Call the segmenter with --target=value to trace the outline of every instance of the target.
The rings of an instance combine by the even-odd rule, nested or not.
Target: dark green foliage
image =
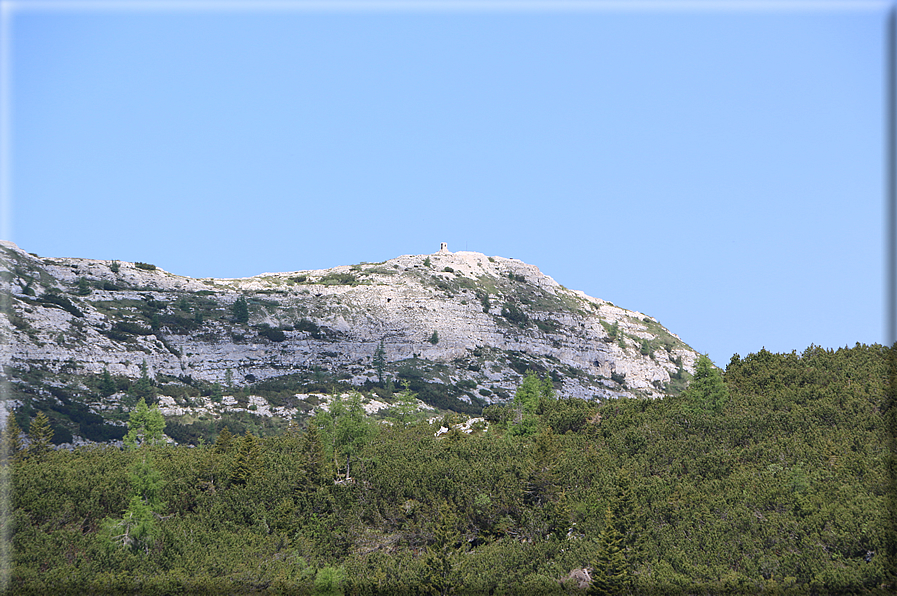
[[[423,266],[428,268],[431,267],[431,261],[430,257],[426,257],[423,262]]]
[[[286,336],[283,330],[268,327],[264,327],[259,330],[259,336],[264,337],[273,342],[282,342],[286,340]]]
[[[104,367],[103,374],[98,384],[98,391],[102,397],[108,397],[116,392],[116,385],[107,368]]]
[[[359,282],[357,278],[351,273],[335,273],[328,273],[319,279],[318,283],[326,285],[342,285],[357,286]]]
[[[114,273],[118,273],[120,269],[120,265],[118,261],[114,260],[110,263],[109,267],[110,271]]]
[[[377,374],[378,382],[382,387],[384,379],[384,370],[386,363],[386,355],[383,342],[381,339],[378,347],[375,352],[373,358],[373,364]]]
[[[437,517],[433,532],[433,543],[428,546],[424,560],[423,578],[421,584],[427,594],[431,594],[435,596],[445,596],[456,592],[456,584],[457,580],[453,575],[454,560],[457,558],[458,546],[460,542],[460,536],[456,528],[457,519],[447,504],[443,503],[438,508]]]
[[[149,329],[137,323],[126,321],[119,321],[114,324],[113,328],[114,330],[124,334],[143,335],[149,335],[153,334],[153,330],[150,327]]]
[[[48,292],[37,298],[38,302],[48,305],[52,305],[61,308],[76,317],[83,318],[84,316],[83,312],[79,309],[67,298],[58,294],[50,292]]]
[[[435,345],[438,344],[439,340],[438,332],[434,330],[433,334],[432,334],[428,340],[431,344]]]
[[[156,270],[156,266],[152,264],[141,262],[135,262],[134,264],[136,268],[149,271],[153,271]]]
[[[604,528],[598,538],[598,549],[593,567],[592,581],[587,594],[591,596],[617,596],[626,592],[629,585],[628,568],[625,558],[622,543],[622,536],[616,527],[615,520],[609,507],[606,511]]]
[[[6,464],[18,458],[23,446],[21,438],[21,430],[14,416],[10,414],[7,419],[7,421],[0,434],[0,464]]]
[[[540,320],[538,319],[534,321],[537,326],[542,332],[547,333],[555,333],[557,330],[559,325],[557,321],[550,319]]]
[[[491,303],[490,304],[489,294],[486,292],[478,291],[477,296],[482,306],[484,313],[488,313],[490,309]]]
[[[230,476],[230,483],[240,485],[245,484],[251,480],[258,473],[259,446],[253,434],[247,433],[242,439],[237,449],[237,453]]]
[[[416,375],[414,369],[404,369],[397,375],[402,379],[408,381],[410,389],[414,392],[421,401],[440,410],[449,410],[475,416],[479,415],[482,411],[481,406],[476,402],[469,404],[459,398],[464,392],[456,387],[440,383],[430,383],[423,381],[420,375]]]
[[[308,332],[316,339],[320,337],[320,329],[318,325],[311,321],[303,317],[294,327],[296,331]]]
[[[35,457],[39,458],[45,455],[49,451],[53,436],[53,432],[51,428],[49,419],[43,411],[37,413],[29,428],[28,435],[29,442],[28,449],[28,453],[29,457]]]
[[[501,316],[517,326],[524,327],[528,321],[528,317],[519,307],[512,303],[504,303],[501,313]]]
[[[696,370],[692,381],[682,397],[687,403],[686,408],[694,415],[718,414],[723,408],[729,397],[729,393],[719,370],[715,368],[709,358],[705,355],[701,355],[696,364]]]
[[[143,400],[148,403],[154,403],[156,398],[156,389],[148,375],[147,361],[143,361],[141,368],[141,377],[129,388],[129,394],[137,400]]]
[[[246,324],[249,319],[249,311],[247,302],[244,297],[241,297],[236,300],[232,306],[232,314],[234,322]]]
[[[85,277],[79,278],[76,294],[81,296],[85,296],[90,295],[91,291],[89,280]]]
[[[574,569],[594,567],[596,588],[608,593],[777,594],[892,593],[888,554],[895,539],[887,508],[892,486],[887,425],[890,351],[876,345],[834,351],[811,348],[801,354],[760,353],[732,359],[721,379],[729,394],[718,411],[694,417],[689,396],[657,400],[618,399],[599,404],[548,397],[543,380],[532,374],[517,403],[486,408],[484,414],[494,423],[487,432],[435,437],[436,427],[423,423],[367,424],[352,399],[302,432],[294,425],[274,436],[228,437],[222,421],[204,421],[217,441],[192,448],[153,446],[132,450],[105,448],[48,451],[40,458],[20,457],[12,475],[11,507],[13,514],[11,593],[205,593],[310,594],[316,589],[348,593],[575,594],[560,583]],[[518,407],[534,421],[533,434],[508,432],[500,423],[512,424]],[[110,548],[109,537],[124,542],[125,529],[134,542],[130,548]],[[56,390],[61,401],[72,390]]]

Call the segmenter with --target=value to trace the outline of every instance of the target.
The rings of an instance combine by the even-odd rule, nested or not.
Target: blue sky
[[[739,3],[660,4],[637,10],[608,10],[593,2],[562,10],[478,4],[462,9],[353,5],[332,11],[292,3],[258,11],[243,6],[194,9],[119,10],[125,2],[93,10],[6,2],[6,155],[3,235],[37,255],[148,261],[177,274],[199,277],[242,277],[267,272],[322,268],[435,251],[444,240],[451,250],[471,250],[530,262],[565,286],[653,316],[722,367],[734,353],[801,351],[812,343],[832,348],[885,341],[885,125],[884,38],[887,2],[768,10]]]

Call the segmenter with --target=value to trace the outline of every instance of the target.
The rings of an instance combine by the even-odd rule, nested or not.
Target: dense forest
[[[600,403],[555,397],[549,376],[528,375],[508,404],[488,407],[468,434],[456,425],[468,417],[450,413],[433,425],[417,418],[408,386],[400,395],[386,424],[365,416],[357,396],[334,400],[329,410],[270,437],[222,430],[212,442],[176,447],[161,444],[164,419],[142,401],[131,414],[124,446],[51,450],[49,425],[41,413],[30,422],[28,447],[23,449],[17,428],[4,433],[3,479],[12,489],[6,533],[12,537],[10,588],[15,594],[550,594],[893,593],[894,520],[891,400],[897,349],[859,345],[835,351],[810,346],[804,353],[735,355],[722,372],[703,357],[687,390],[662,400],[620,399]]]

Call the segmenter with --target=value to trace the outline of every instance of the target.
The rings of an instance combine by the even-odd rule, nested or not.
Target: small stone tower
[[[449,252],[447,248],[447,243],[445,242],[441,242],[440,247],[439,254],[448,254]]]

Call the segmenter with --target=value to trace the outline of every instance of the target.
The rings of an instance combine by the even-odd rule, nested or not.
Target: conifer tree
[[[252,433],[247,432],[241,441],[230,477],[231,483],[241,485],[243,485],[250,481],[256,472],[259,453],[259,447],[255,437]]]
[[[390,411],[395,413],[394,418],[402,428],[407,427],[418,409],[417,402],[417,397],[415,393],[411,391],[409,380],[403,380],[403,389],[398,395],[394,406]]]
[[[306,430],[303,434],[300,442],[301,464],[305,477],[310,487],[316,488],[324,485],[328,477],[327,468],[327,459],[324,450],[324,448],[318,428],[312,424]]]
[[[9,462],[17,457],[22,448],[21,437],[21,430],[11,412],[7,415],[7,421],[3,430],[0,448],[0,457],[3,463]]]
[[[384,370],[386,362],[386,356],[383,341],[381,340],[377,349],[374,353],[373,362],[378,378],[378,383],[383,387],[384,377]]]
[[[454,525],[456,518],[447,504],[443,503],[439,505],[437,521],[434,526],[434,541],[427,549],[424,561],[424,570],[423,587],[427,593],[439,596],[443,596],[456,592],[452,580],[452,571],[454,566],[453,557],[457,549],[456,544],[460,537]]]
[[[230,447],[232,439],[232,434],[226,425],[219,433],[214,444],[214,451],[217,453],[226,453]]]
[[[129,430],[124,439],[125,445],[130,448],[136,448],[145,445],[162,444],[164,437],[165,420],[156,404],[150,409],[142,397],[130,415],[128,426]]]
[[[43,412],[39,412],[31,423],[28,434],[29,441],[28,454],[34,456],[41,456],[49,451],[53,434],[48,417]]]
[[[103,374],[98,385],[98,391],[102,397],[107,397],[115,393],[117,388],[115,382],[111,376],[107,368],[104,367]]]
[[[156,398],[155,390],[149,377],[147,364],[145,359],[140,366],[141,376],[133,385],[130,392],[135,396],[146,402],[152,403]]]
[[[623,548],[627,561],[631,564],[637,559],[637,539],[639,535],[635,528],[636,510],[636,501],[631,485],[631,476],[626,469],[622,467],[617,474],[613,508],[614,525],[622,538],[621,548]]]
[[[628,568],[622,548],[622,536],[615,526],[615,521],[610,507],[608,506],[605,517],[605,526],[598,538],[598,550],[593,568],[592,579],[588,592],[588,596],[617,596],[621,594],[625,594],[629,586]]]
[[[729,396],[729,392],[720,372],[706,355],[701,355],[698,359],[693,379],[683,395],[686,400],[686,410],[693,415],[703,415],[713,413],[719,413],[725,405]]]
[[[238,323],[247,323],[249,319],[249,313],[248,304],[245,298],[241,297],[232,305],[232,310],[234,321]]]

